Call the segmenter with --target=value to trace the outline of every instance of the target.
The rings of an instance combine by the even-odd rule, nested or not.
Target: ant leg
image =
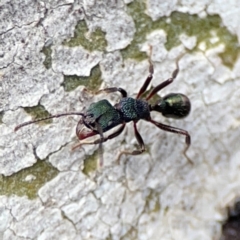
[[[132,123],[134,124],[134,130],[135,136],[137,140],[139,145],[140,145],[140,149],[139,149],[132,151],[122,151],[118,156],[117,161],[119,164],[120,160],[120,159],[123,154],[130,155],[138,155],[144,152],[145,151],[145,147],[144,142],[142,138],[137,129],[136,124],[137,122]]]
[[[96,121],[96,124],[97,130],[100,136],[100,140],[101,140],[99,144],[98,150],[99,156],[99,166],[102,167],[103,165],[103,149],[102,142],[104,138],[102,129],[99,123]]]
[[[153,77],[154,69],[153,65],[150,58],[152,54],[152,46],[150,46],[150,55],[149,53],[150,57],[148,58],[149,64],[149,75],[145,81],[143,85],[139,91],[137,96],[136,99],[139,99],[144,92],[145,92],[151,81]]]
[[[177,76],[179,71],[179,60],[181,59],[182,55],[179,55],[181,56],[177,58],[176,63],[176,68],[173,72],[171,78],[168,79],[158,85],[154,88],[152,90],[146,98],[146,100],[148,100],[153,97],[156,93],[168,85],[172,83]]]
[[[188,132],[182,129],[181,129],[167,125],[157,122],[151,119],[150,122],[152,123],[159,128],[165,131],[171,132],[174,133],[180,134],[185,136],[185,140],[186,146],[183,152],[184,155],[187,159],[189,163],[193,164],[192,160],[186,155],[186,151],[187,151],[191,143],[191,138]]]
[[[125,126],[125,123],[113,133],[106,137],[102,137],[95,140],[90,141],[84,140],[86,141],[82,141],[77,145],[72,148],[72,150],[73,150],[77,148],[83,146],[81,145],[92,144],[97,144],[105,142],[108,140],[112,139],[116,137],[121,134]],[[93,136],[100,133],[96,132],[90,131],[92,132],[89,132],[88,136],[84,138],[87,138]]]
[[[101,92],[109,93],[118,92],[116,91],[120,92],[123,98],[127,97],[127,93],[124,89],[115,87],[111,87],[113,88],[108,88],[102,89],[96,92],[96,94],[103,93]]]

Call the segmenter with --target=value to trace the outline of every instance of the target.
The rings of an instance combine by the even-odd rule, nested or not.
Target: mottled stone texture
[[[146,1],[145,15],[139,14],[139,21],[133,21],[132,14],[141,10],[129,12],[128,5],[140,2],[144,5],[144,1],[86,0],[33,1],[29,0],[1,0],[0,5],[0,175],[0,184],[8,184],[12,174],[21,174],[21,170],[29,171],[29,176],[18,181],[32,182],[29,191],[36,187],[31,169],[37,161],[50,162],[59,172],[57,176],[38,187],[36,198],[30,200],[19,191],[9,194],[2,192],[0,198],[0,239],[69,239],[114,239],[164,240],[173,239],[199,239],[203,240],[218,239],[221,234],[221,222],[227,217],[226,208],[233,199],[240,195],[240,151],[239,147],[240,131],[240,62],[239,57],[230,67],[223,64],[221,54],[229,50],[220,40],[226,36],[216,36],[215,31],[207,44],[203,38],[197,46],[197,36],[188,36],[185,31],[179,35],[179,46],[166,48],[168,32],[160,27],[146,35],[142,32],[142,43],[135,46],[140,51],[149,52],[149,45],[153,46],[151,58],[154,66],[153,86],[170,77],[175,67],[175,59],[185,52],[179,63],[180,71],[174,82],[160,93],[161,96],[171,92],[179,92],[188,96],[192,104],[191,114],[184,120],[169,120],[156,113],[152,114],[152,119],[189,131],[192,138],[192,143],[187,154],[195,165],[190,165],[182,153],[185,146],[184,137],[161,131],[152,125],[143,121],[137,125],[146,145],[147,152],[139,156],[123,156],[118,166],[116,158],[120,151],[135,149],[137,144],[131,122],[120,136],[103,144],[104,152],[104,165],[102,169],[93,170],[88,166],[98,158],[97,146],[87,145],[74,151],[70,149],[78,142],[74,132],[79,118],[75,116],[55,119],[49,124],[34,124],[13,132],[16,125],[32,119],[23,108],[41,105],[50,114],[72,111],[81,112],[92,103],[108,97],[105,93],[94,96],[91,91],[85,92],[83,85],[67,93],[62,85],[65,76],[84,77],[88,79],[94,66],[99,65],[101,70],[102,87],[120,87],[125,89],[130,96],[135,96],[148,75],[149,64],[147,59],[140,61],[123,56],[121,51],[136,42],[134,38],[138,28],[144,27],[146,19],[156,21],[162,17],[168,17],[167,22],[171,23],[171,15],[173,11],[189,14],[196,14],[202,18],[215,14],[220,16],[222,23],[220,29],[225,27],[239,42],[240,30],[239,26],[240,8],[238,0],[173,1],[153,0]],[[82,32],[82,37],[86,42],[86,47],[91,41],[91,34],[99,30],[104,34],[107,45],[105,50],[90,51],[80,44],[74,47],[68,46],[68,42],[75,37],[75,28],[80,21],[86,22],[87,30]],[[113,104],[119,101],[119,94],[110,94],[108,99]],[[48,49],[50,53],[47,57],[44,49]],[[51,59],[46,66],[46,58]]]

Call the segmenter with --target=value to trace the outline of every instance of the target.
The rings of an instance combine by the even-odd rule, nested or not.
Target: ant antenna
[[[49,119],[58,118],[63,116],[76,115],[84,116],[84,114],[83,113],[73,112],[68,112],[70,113],[65,113],[54,115],[47,117],[43,118],[30,121],[23,123],[15,127],[14,131],[18,131],[21,128],[28,125],[39,122],[44,121]]]

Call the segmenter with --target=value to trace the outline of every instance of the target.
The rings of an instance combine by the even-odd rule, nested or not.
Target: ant
[[[91,104],[83,113],[79,112],[70,112],[54,115],[48,117],[26,122],[15,127],[15,131],[27,125],[54,118],[71,115],[80,115],[81,117],[76,128],[76,134],[81,142],[72,149],[74,149],[86,144],[99,144],[99,150],[101,147],[102,143],[114,138],[122,133],[127,123],[132,121],[134,129],[135,136],[140,147],[139,149],[131,151],[122,151],[118,157],[118,162],[122,154],[135,155],[142,154],[145,150],[144,142],[137,128],[137,122],[140,120],[144,120],[150,122],[162,130],[178,134],[184,135],[185,137],[186,146],[183,152],[188,161],[191,163],[193,162],[187,157],[186,152],[189,147],[191,142],[191,138],[188,132],[184,130],[157,122],[151,118],[150,113],[152,111],[160,112],[164,117],[171,118],[180,119],[185,117],[189,114],[191,107],[190,101],[187,96],[180,93],[170,93],[163,97],[154,104],[152,105],[148,102],[155,94],[173,82],[177,76],[179,71],[179,66],[178,64],[180,57],[176,61],[177,68],[173,71],[172,76],[152,89],[145,99],[140,99],[145,92],[153,77],[154,69],[152,62],[149,60],[150,65],[149,68],[149,74],[139,91],[136,98],[128,97],[126,90],[116,87],[107,88],[97,91],[96,94],[103,93],[110,93],[119,92],[122,97],[120,101],[113,106],[108,100],[104,99]],[[121,125],[118,129],[106,137],[102,134],[119,125]],[[91,141],[85,140],[88,138],[98,134],[100,138]],[[100,167],[104,162],[100,160]]]

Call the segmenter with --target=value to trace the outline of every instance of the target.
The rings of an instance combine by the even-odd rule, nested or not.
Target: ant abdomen
[[[164,117],[171,118],[180,119],[186,117],[189,113],[191,109],[191,105],[190,101],[188,97],[180,93],[171,93],[161,98],[160,102],[153,106],[152,105],[152,110],[155,111],[161,112]]]

